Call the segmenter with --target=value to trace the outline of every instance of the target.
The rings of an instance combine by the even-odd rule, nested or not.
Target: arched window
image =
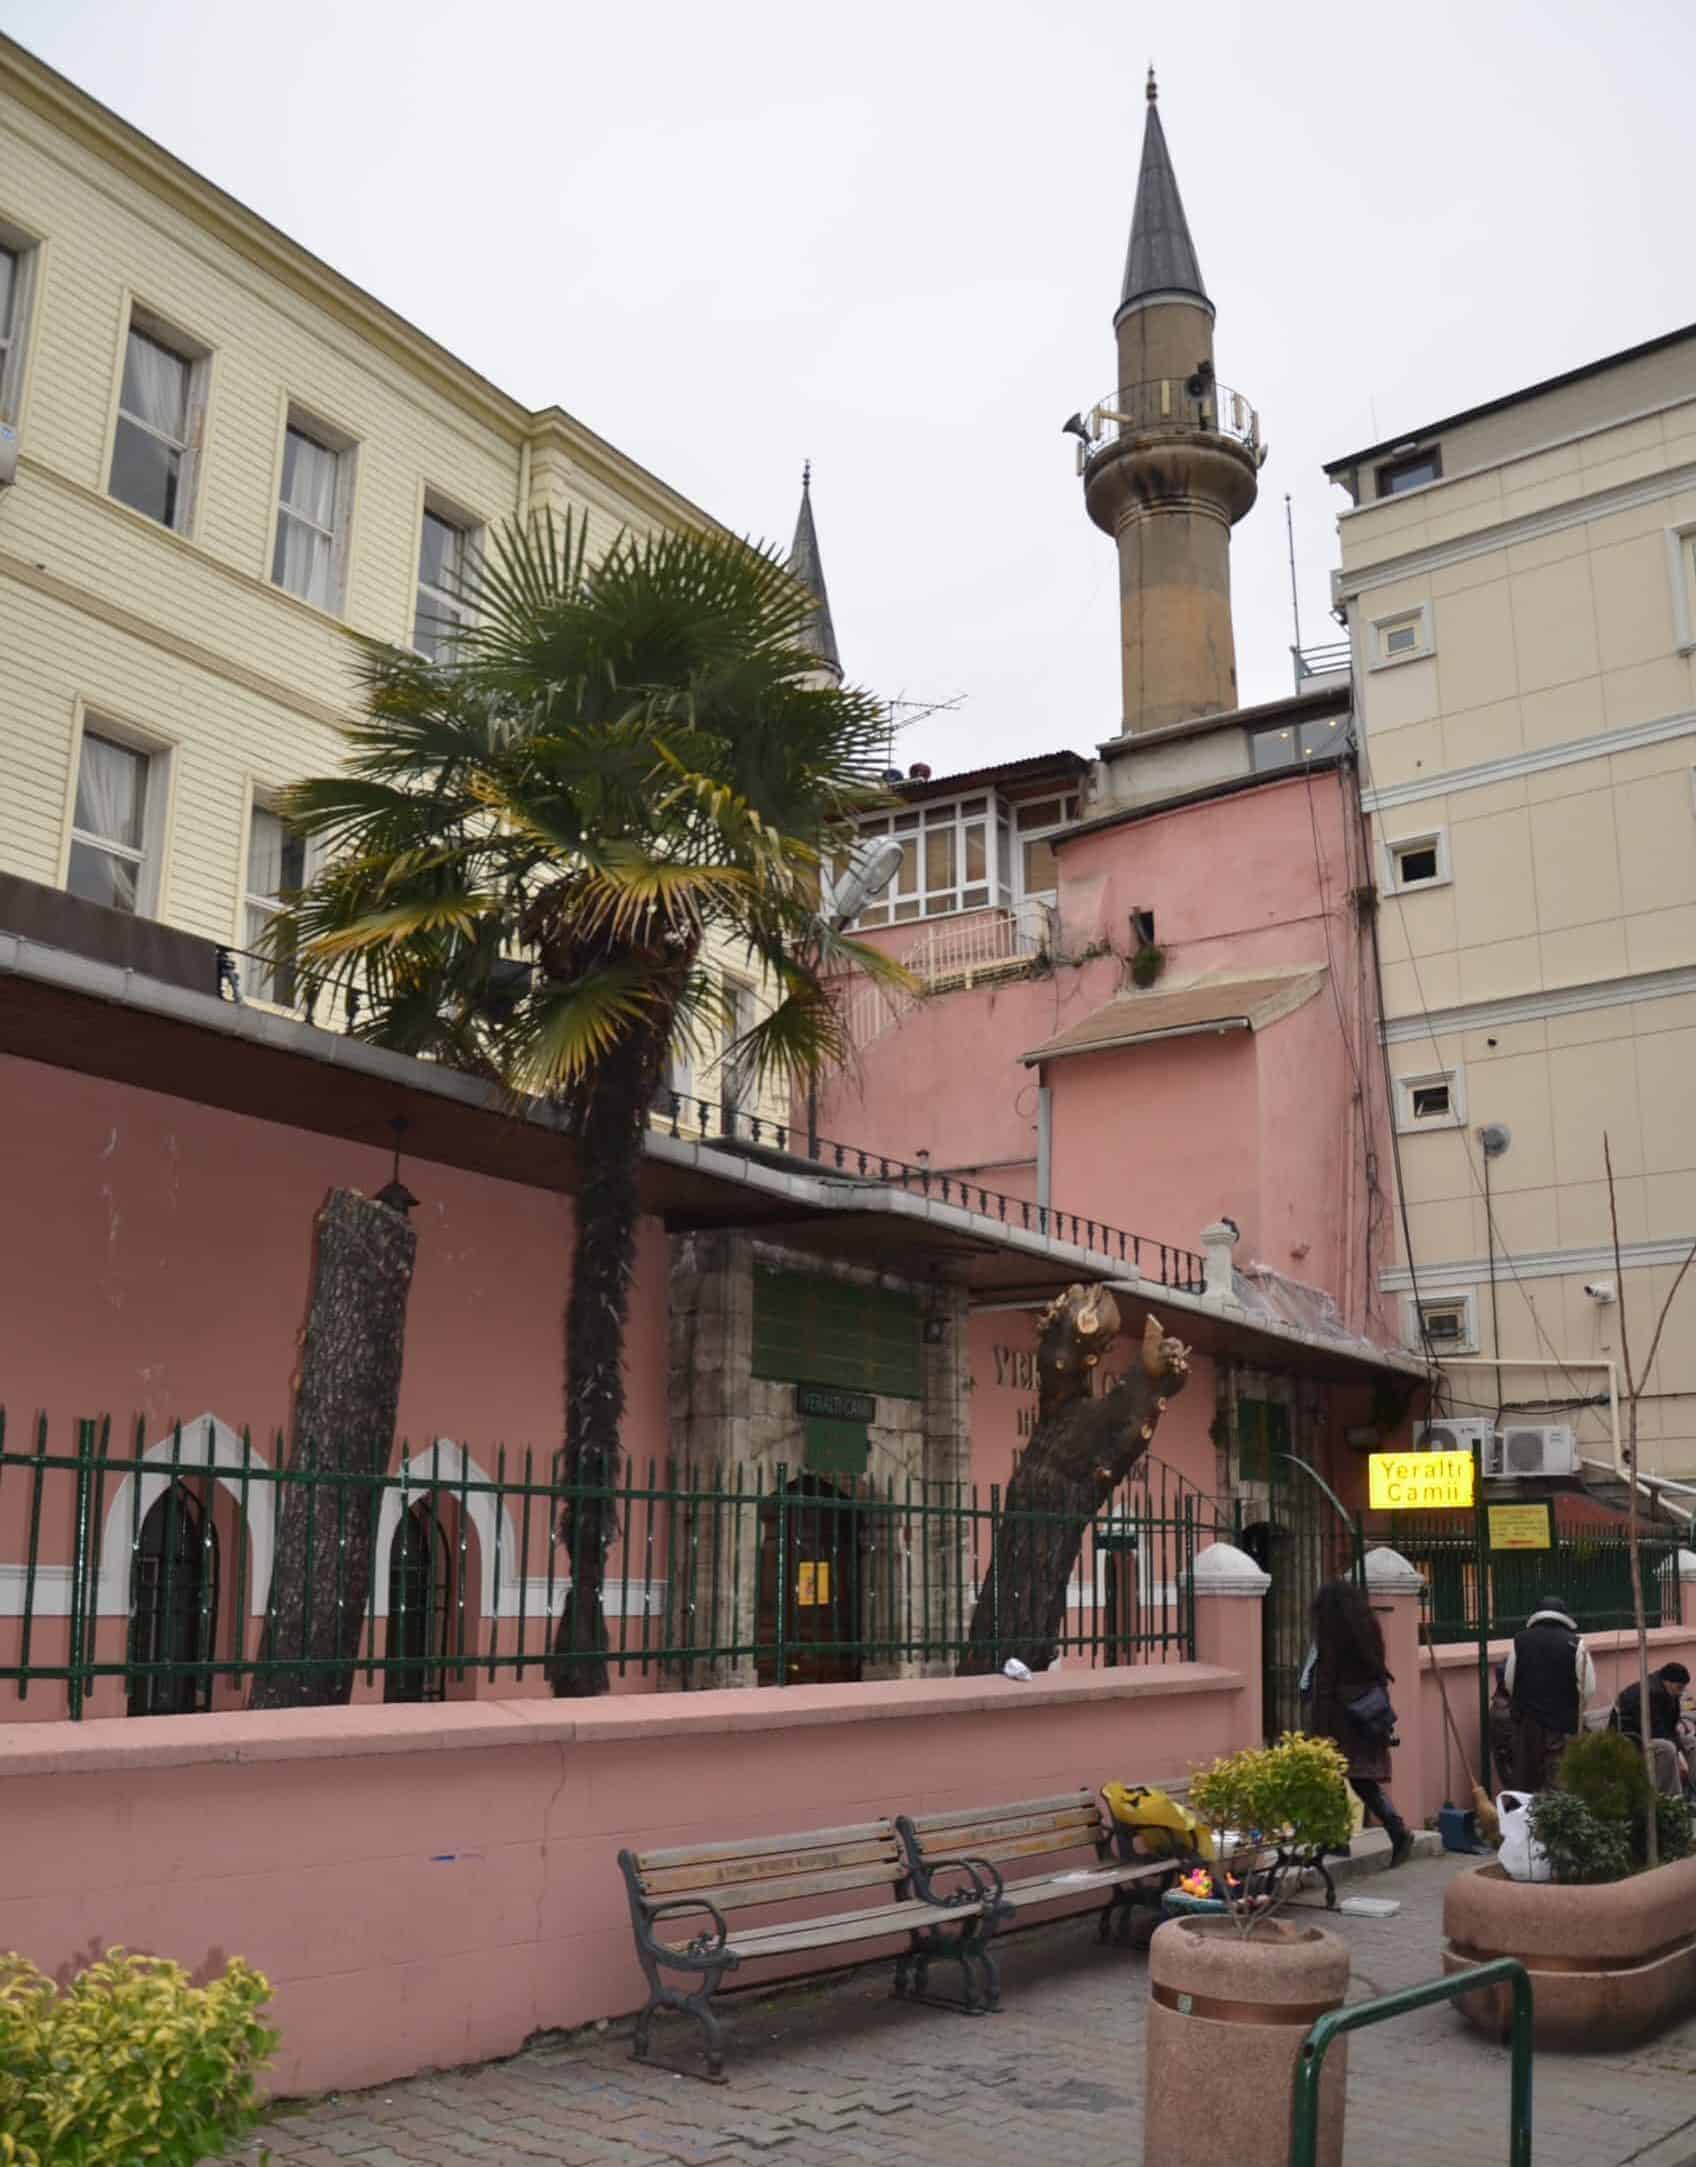
[[[451,1589],[449,1549],[434,1495],[419,1500],[402,1516],[390,1553],[387,1656],[419,1660],[386,1672],[384,1697],[387,1702],[433,1702],[445,1699],[446,1667],[450,1643]]]
[[[135,1547],[129,1639],[129,1663],[163,1668],[132,1669],[128,1705],[130,1716],[198,1712],[209,1707],[219,1584],[218,1539],[211,1512],[186,1481],[178,1479],[162,1491],[141,1522]]]

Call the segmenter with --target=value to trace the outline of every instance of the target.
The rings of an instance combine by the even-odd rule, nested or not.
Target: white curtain
[[[284,826],[278,815],[262,808],[254,808],[251,819],[247,888],[250,894],[257,897],[277,898],[283,884]]]
[[[314,525],[329,532],[334,526],[338,455],[291,428],[286,433],[282,490],[283,504]]]
[[[145,810],[146,763],[143,756],[86,732],[82,742],[74,818],[75,827],[86,833],[137,849],[142,847]]]
[[[121,404],[125,412],[179,444],[186,438],[188,363],[143,334],[132,329],[128,337]]]
[[[279,519],[273,570],[273,579],[290,592],[327,610],[334,605],[334,530],[339,456],[291,428],[286,434]]]

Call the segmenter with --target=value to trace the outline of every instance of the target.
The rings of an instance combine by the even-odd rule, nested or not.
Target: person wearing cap
[[[1681,1750],[1682,1695],[1690,1682],[1690,1673],[1684,1665],[1675,1661],[1663,1665],[1649,1676],[1650,1766],[1655,1787],[1667,1796],[1682,1796],[1688,1780],[1688,1767]],[[1620,1692],[1610,1719],[1610,1727],[1635,1740],[1642,1738],[1640,1685],[1634,1681]]]
[[[1563,1598],[1546,1594],[1515,1640],[1503,1670],[1513,1737],[1515,1789],[1531,1794],[1547,1787],[1559,1757],[1580,1727],[1583,1711],[1597,1692],[1594,1664]]]

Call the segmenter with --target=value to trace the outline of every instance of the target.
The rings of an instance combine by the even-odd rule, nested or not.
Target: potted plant
[[[1148,941],[1137,949],[1131,959],[1129,970],[1133,983],[1140,989],[1150,989],[1161,977],[1166,963],[1166,954],[1163,947]]]
[[[1645,2038],[1696,2006],[1696,1862],[1689,1805],[1652,1792],[1638,1742],[1614,1731],[1575,1738],[1560,1761],[1555,1787],[1537,1794],[1529,1808],[1530,1830],[1552,1878],[1517,1881],[1497,1862],[1456,1878],[1444,1893],[1445,1969],[1452,1974],[1495,1956],[1515,1955],[1534,1977],[1533,2027],[1538,2044],[1613,2046]],[[1505,2036],[1508,2009],[1498,1991],[1463,1996],[1456,2006],[1468,2023],[1492,2036]],[[1648,1867],[1652,1826],[1660,1865]]]
[[[1207,2167],[1226,2158],[1237,2167],[1281,2167],[1287,2155],[1293,2073],[1302,2040],[1316,2017],[1343,2002],[1349,1977],[1349,1950],[1337,1935],[1278,1915],[1301,1885],[1306,1864],[1349,1842],[1352,1816],[1344,1756],[1329,1740],[1288,1733],[1277,1745],[1239,1751],[1192,1776],[1187,1803],[1212,1837],[1211,1891],[1217,1911],[1168,1919],[1151,1940],[1144,2167]],[[1322,2083],[1320,2160],[1334,2167],[1342,2160],[1346,2041],[1339,2040],[1327,2057]],[[1230,2084],[1208,2087],[1206,2113],[1196,2113],[1196,2068],[1230,2068]]]

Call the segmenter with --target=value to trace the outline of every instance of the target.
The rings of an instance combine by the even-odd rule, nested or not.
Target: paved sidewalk
[[[764,2162],[770,2167],[1006,2167],[1053,2160],[1093,2167],[1133,2167],[1140,2158],[1146,1958],[1096,1945],[1087,1924],[1069,1921],[1004,1945],[1004,2014],[976,2019],[891,2002],[881,1969],[820,1987],[736,1998],[727,2088],[631,2063],[627,2038],[616,2031],[535,2045],[509,2062],[418,2079],[281,2113],[234,2161],[251,2167],[264,2143],[279,2167],[533,2167],[699,2167]],[[1361,2167],[1483,2167],[1506,2158],[1508,2059],[1440,2007],[1357,2035],[1351,2044],[1349,2161]],[[1536,2167],[1696,2167],[1696,2019],[1630,2056],[1538,2057],[1535,2075]],[[1361,1999],[1437,1975],[1442,1889],[1458,1862],[1438,1858],[1353,1884],[1357,1892],[1398,1896],[1405,1907],[1394,1921],[1337,1920],[1354,1951],[1353,1998]],[[656,2052],[693,2056],[694,2026],[656,2025]],[[1228,2070],[1196,2070],[1197,2109]]]

